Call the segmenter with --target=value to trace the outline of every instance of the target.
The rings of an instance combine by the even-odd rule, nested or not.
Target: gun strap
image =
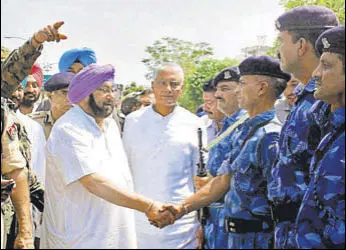
[[[274,121],[272,120],[268,120],[270,121],[265,121],[261,123],[260,123],[254,127],[252,129],[246,137],[242,143],[238,152],[241,152],[246,143],[256,132],[259,128],[263,127],[272,122]],[[231,163],[231,158],[229,160]]]
[[[231,126],[225,131],[215,139],[208,145],[203,149],[206,153],[207,152],[217,144],[223,139],[227,136],[233,131],[246,120],[249,118],[248,114],[245,114],[240,118]]]

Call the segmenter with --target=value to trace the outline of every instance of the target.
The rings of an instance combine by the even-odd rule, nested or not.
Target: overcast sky
[[[145,78],[146,68],[141,60],[146,57],[145,48],[156,40],[166,36],[174,37],[194,42],[207,42],[214,48],[215,58],[234,57],[240,54],[242,48],[256,44],[258,35],[267,35],[266,44],[271,46],[276,36],[274,21],[283,11],[283,7],[279,5],[279,0],[1,0],[1,45],[14,49],[24,42],[19,39],[5,39],[4,36],[13,36],[28,38],[37,30],[62,19],[65,23],[60,31],[68,36],[68,40],[56,44],[52,43],[46,45],[39,62],[57,63],[63,52],[69,49],[79,47],[90,47],[94,49],[100,64],[112,63],[116,69],[116,82],[125,84],[134,81],[142,85],[151,84]],[[58,69],[55,63],[52,73],[56,73]]]

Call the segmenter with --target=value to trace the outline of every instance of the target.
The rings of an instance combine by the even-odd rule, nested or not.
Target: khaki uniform
[[[43,209],[43,203],[44,187],[38,180],[36,176],[32,170],[31,163],[30,142],[25,128],[14,112],[5,105],[2,105],[2,108],[1,112],[4,112],[4,130],[1,138],[2,152],[2,165],[1,163],[2,176],[8,179],[5,174],[17,169],[27,168],[28,172],[28,180],[31,203],[37,207],[41,212]],[[4,219],[5,232],[10,233],[9,231],[14,217],[14,206],[9,198],[1,207]]]
[[[36,112],[29,115],[30,118],[41,124],[41,125],[44,129],[44,131],[46,139],[47,141],[53,126],[53,121],[51,113],[51,111],[39,111],[41,112]]]
[[[20,128],[21,124],[13,111],[9,110],[6,103],[1,105],[1,112],[4,112],[4,117],[3,132],[1,136],[1,144],[2,148],[1,161],[1,171],[3,175],[14,170],[23,168],[27,165],[27,161],[30,156],[24,155],[21,151],[19,146],[20,142],[19,137]]]
[[[1,153],[1,174],[6,177],[6,174],[13,171],[18,169],[22,169],[26,167],[29,161],[30,157],[29,153],[24,154],[20,147],[20,134],[24,132],[21,131],[22,126],[16,117],[15,113],[8,108],[6,100],[2,98],[1,101],[1,112],[3,116],[2,126],[1,145],[2,150]],[[1,207],[2,212],[4,215],[4,224],[5,232],[8,232],[11,224],[14,212],[13,206],[10,199],[7,199]]]

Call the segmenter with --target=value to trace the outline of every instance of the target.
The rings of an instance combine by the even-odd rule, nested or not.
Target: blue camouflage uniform
[[[318,248],[322,249],[327,248],[345,248],[345,106],[335,110],[332,114],[329,132],[321,141],[312,159],[310,167],[310,173],[311,179],[299,210],[295,225],[295,236],[297,247],[302,248]],[[341,26],[327,30],[322,33],[317,40],[315,46],[320,55],[326,52],[345,56],[345,26]],[[317,76],[319,81],[325,84],[323,79],[322,75]],[[345,77],[340,74],[340,78]],[[336,95],[335,98],[340,98]]]
[[[292,227],[296,218],[300,204],[305,193],[310,179],[309,172],[309,168],[312,156],[320,141],[323,137],[324,133],[328,132],[329,110],[329,105],[316,100],[313,95],[315,90],[315,79],[311,79],[305,87],[297,92],[297,100],[287,120],[282,129],[279,144],[279,153],[275,164],[272,170],[273,180],[269,185],[269,189],[268,196],[272,203],[273,213],[276,222],[275,233],[275,248],[290,248],[294,247],[294,241]],[[338,26],[338,20],[334,12],[324,6],[299,6],[281,15],[276,21],[276,28],[281,32],[287,31],[298,32],[316,30],[315,32],[321,32],[332,27]]]
[[[267,198],[267,184],[270,180],[271,167],[275,159],[278,149],[277,145],[281,128],[281,124],[275,116],[275,110],[271,110],[265,112],[245,121],[242,126],[237,128],[232,136],[230,148],[230,157],[229,164],[224,163],[217,173],[220,175],[231,174],[230,189],[226,195],[225,200],[225,214],[226,218],[232,218],[232,221],[236,223],[234,232],[229,232],[228,248],[233,249],[241,249],[245,248],[252,249],[258,248],[267,249],[272,247],[273,234],[269,202]],[[247,141],[241,150],[241,145],[253,130],[266,122],[266,125],[259,127],[251,137]],[[239,228],[238,225],[242,225],[245,221],[253,224],[243,228]]]
[[[275,216],[278,221],[275,228],[275,240],[276,248],[289,248],[294,246],[293,235],[291,228],[297,215],[300,204],[307,187],[309,180],[309,168],[312,156],[322,136],[322,130],[327,130],[326,117],[329,107],[327,104],[316,100],[313,95],[315,88],[315,80],[312,79],[305,88],[296,93],[297,99],[295,106],[292,108],[291,113],[283,126],[279,142],[279,151],[277,160],[272,170],[273,179],[269,186],[269,190],[268,195],[273,204],[273,208]],[[314,104],[319,107],[319,109],[314,108]]]
[[[206,240],[205,249],[228,249],[228,233],[224,229],[224,214],[223,210],[224,202],[214,202],[209,207],[209,212],[210,216],[204,229],[204,236]],[[215,177],[222,163],[226,158],[230,150],[230,139],[232,135],[232,132],[224,138],[209,151],[209,156],[206,168],[211,175]],[[247,113],[241,109],[234,113],[231,117],[224,118],[223,123],[223,127],[218,135],[220,135],[224,132],[241,117]]]
[[[296,239],[297,247],[302,248],[316,248],[320,249],[331,248],[345,248],[345,126],[345,107],[336,110],[333,114],[331,123],[332,127],[331,132],[326,135],[320,143],[311,163],[312,169],[311,179],[301,205],[296,222]],[[319,152],[323,152],[325,148],[324,155],[318,156]]]

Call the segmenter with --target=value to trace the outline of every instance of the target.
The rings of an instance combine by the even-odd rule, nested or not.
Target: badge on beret
[[[282,28],[281,27],[281,25],[279,21],[280,20],[276,20],[275,24],[278,29]]]
[[[225,71],[227,72],[224,72],[224,79],[228,79],[232,78],[232,76],[229,71]]]
[[[322,41],[324,49],[326,49],[330,48],[331,45],[326,37],[322,38]]]
[[[17,128],[15,124],[12,124],[7,130],[7,132],[11,140],[14,140],[17,135]]]

